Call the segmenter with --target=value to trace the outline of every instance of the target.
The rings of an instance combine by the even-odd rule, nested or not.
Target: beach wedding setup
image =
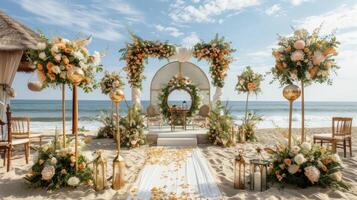
[[[117,56],[125,65],[109,72],[102,61],[106,52],[90,48],[92,36],[70,39],[61,36],[51,37],[34,31],[0,10],[0,152],[1,157],[0,178],[0,199],[123,199],[134,200],[247,199],[357,199],[357,164],[352,146],[356,138],[351,116],[331,116],[327,122],[333,126],[325,128],[307,129],[305,122],[305,89],[316,83],[332,84],[333,74],[340,68],[335,60],[338,55],[338,48],[340,44],[334,34],[327,35],[320,33],[321,26],[310,32],[304,29],[293,29],[290,35],[279,37],[271,53],[276,66],[265,73],[256,72],[254,66],[247,66],[238,74],[230,95],[240,95],[246,100],[239,106],[244,116],[239,119],[231,113],[230,105],[222,100],[226,79],[239,44],[234,44],[217,33],[210,41],[200,41],[191,48],[175,45],[168,41],[146,40],[130,31],[131,41],[116,44]],[[53,90],[60,102],[52,105],[56,111],[58,126],[33,130],[33,118],[11,101],[20,91],[13,90],[14,78],[17,73],[27,73],[31,75],[26,88],[35,96],[46,90]],[[264,80],[280,83],[281,93],[275,95],[285,102],[282,107],[264,106],[276,112],[280,109],[286,117],[285,128],[259,129],[258,124],[265,120],[263,114],[254,111],[251,97],[262,94]],[[141,99],[146,72],[145,65],[153,59],[158,59],[165,64],[155,70],[149,86],[149,103]],[[100,104],[86,106],[87,102],[78,100],[80,96],[98,90],[108,98]],[[91,116],[103,124],[97,125],[95,120],[89,122],[96,130],[90,130],[81,124],[82,114],[91,109],[104,110],[100,116]],[[46,110],[46,106],[33,104],[31,109]],[[301,127],[294,127],[297,113]],[[124,91],[126,86],[131,88],[131,95]],[[209,70],[207,74],[202,67],[207,65]]]

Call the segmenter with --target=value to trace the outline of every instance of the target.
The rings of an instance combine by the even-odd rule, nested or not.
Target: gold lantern
[[[238,154],[235,159],[234,174],[234,188],[239,189],[245,189],[245,161],[243,155],[243,149],[239,149],[238,152]]]
[[[267,183],[267,178],[268,168],[270,164],[270,162],[266,160],[258,159],[252,159],[254,160],[250,160],[250,189],[256,191],[262,191],[267,190],[268,186]]]
[[[95,190],[98,191],[104,190],[105,189],[107,185],[106,172],[107,163],[105,159],[102,156],[102,155],[101,151],[97,151],[97,157],[94,161],[93,163],[94,179]]]
[[[289,102],[290,111],[289,112],[289,125],[288,146],[290,149],[291,145],[291,137],[292,121],[292,117],[293,101],[300,97],[301,92],[300,88],[297,86],[292,84],[287,86],[283,89],[283,95]]]
[[[117,152],[117,156],[114,158],[113,163],[113,174],[112,187],[114,190],[118,190],[125,185],[124,175],[125,165],[124,159],[119,155],[119,152]]]

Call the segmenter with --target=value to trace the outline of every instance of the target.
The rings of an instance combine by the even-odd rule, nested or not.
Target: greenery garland
[[[163,88],[159,96],[159,107],[164,117],[168,119],[170,118],[169,106],[167,101],[170,93],[175,90],[183,90],[187,91],[190,95],[192,99],[192,103],[190,108],[186,116],[189,117],[193,116],[199,108],[201,98],[199,95],[199,89],[194,85],[192,83],[188,78],[189,77],[182,77],[175,75],[169,82],[166,87]]]
[[[133,87],[142,88],[142,81],[146,78],[143,74],[144,68],[144,62],[148,63],[147,62],[148,57],[156,57],[159,59],[167,58],[166,59],[175,54],[175,46],[167,43],[167,42],[162,43],[157,41],[144,40],[137,36],[133,34],[131,34],[133,42],[131,43],[127,43],[125,47],[119,50],[121,54],[121,60],[126,60],[126,65],[123,70],[127,73],[127,77],[129,84]]]
[[[217,33],[215,38],[207,43],[203,42],[197,43],[194,47],[193,55],[199,60],[203,59],[207,60],[210,64],[210,71],[213,85],[217,87],[224,87],[224,80],[227,75],[227,72],[229,68],[229,64],[233,61],[233,57],[231,55],[236,49],[231,48],[231,44],[226,41],[224,37],[219,37]]]

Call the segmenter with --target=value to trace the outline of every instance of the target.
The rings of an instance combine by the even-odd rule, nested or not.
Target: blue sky
[[[103,59],[104,68],[111,71],[120,71],[125,63],[119,60],[118,50],[124,46],[126,41],[130,41],[128,29],[143,38],[167,41],[174,44],[189,46],[200,40],[209,41],[217,33],[229,40],[237,51],[234,55],[235,59],[230,68],[223,94],[223,99],[234,100],[244,100],[244,96],[235,94],[234,87],[237,80],[236,76],[241,72],[246,65],[251,65],[253,69],[262,73],[268,72],[275,63],[271,55],[271,50],[277,42],[277,34],[286,35],[291,33],[291,26],[302,27],[312,30],[323,22],[323,33],[335,32],[342,44],[340,48],[337,60],[340,67],[338,75],[333,77],[333,86],[321,85],[317,84],[306,88],[306,100],[315,101],[357,101],[357,37],[357,0],[189,0],[185,1],[181,0],[80,0],[73,1],[67,0],[58,1],[52,0],[1,0],[0,9],[33,29],[42,31],[49,37],[60,35],[70,39],[84,36],[93,35],[93,40],[89,47],[90,51],[99,50],[107,50],[107,55]],[[14,87],[17,93],[17,99],[60,99],[60,89],[46,89],[39,93],[33,93],[27,89],[27,81],[36,79],[35,75],[17,73],[14,83]],[[268,76],[263,84],[263,92],[255,100],[284,100],[281,94],[281,88],[276,84],[269,85],[272,78]],[[154,73],[167,62],[149,58],[149,62],[145,67],[145,74],[147,78],[144,83],[143,99],[149,99],[149,84]],[[88,94],[80,93],[79,99],[108,99],[98,91]],[[191,61],[197,64],[208,74],[208,65],[205,61],[198,62],[193,58]],[[130,91],[127,86],[126,94],[130,99]]]

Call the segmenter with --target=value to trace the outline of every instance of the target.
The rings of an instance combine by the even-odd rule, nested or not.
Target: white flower
[[[54,65],[52,69],[52,71],[56,74],[62,73],[61,72],[61,70],[59,66],[55,65]]]
[[[295,61],[300,61],[304,59],[304,55],[305,55],[303,51],[299,50],[297,50],[293,52],[290,57],[292,61],[297,62]]]
[[[338,154],[332,154],[330,157],[330,159],[334,162],[341,163],[342,162]]]
[[[60,62],[61,60],[62,55],[60,54],[56,54],[54,58],[57,62]]]
[[[79,60],[84,60],[84,58],[83,54],[79,51],[76,51],[72,53],[74,57],[78,59]]]
[[[305,173],[304,171],[305,176],[309,179],[312,184],[317,183],[319,181],[320,175],[320,171],[314,166],[307,166],[309,167],[305,167],[304,169]]]
[[[295,154],[295,155],[299,153],[300,149],[300,147],[298,146],[293,146],[290,151],[294,154]]]
[[[312,147],[311,144],[312,143],[306,142],[302,143],[300,146],[302,151],[307,152],[311,150]]]
[[[77,176],[73,176],[69,178],[67,182],[68,185],[73,187],[78,186],[80,182],[79,178],[75,177]]]
[[[45,52],[41,52],[40,54],[39,52],[39,57],[40,59],[45,60],[46,58],[46,53]]]
[[[51,49],[51,52],[54,53],[58,53],[59,50],[57,45],[53,45]]]
[[[61,72],[62,71],[66,69],[67,68],[63,65],[60,65]]]
[[[41,42],[36,45],[37,50],[44,50],[46,47],[46,43]]]
[[[42,179],[47,181],[50,180],[51,180],[55,173],[55,168],[52,166],[46,166],[46,168],[45,166],[41,172],[42,178]]]
[[[311,76],[309,72],[307,71],[305,74],[305,76],[307,80],[311,80]]]
[[[67,73],[64,71],[63,70],[60,74],[60,76],[62,79],[66,79],[67,77]]]
[[[342,173],[339,171],[335,172],[331,174],[333,180],[338,181],[338,182],[342,181]]]
[[[62,42],[66,43],[70,43],[70,40],[63,38],[62,37]]]
[[[83,70],[85,70],[89,67],[82,61],[81,62],[80,60],[79,65]]]
[[[297,171],[298,173],[298,171],[300,167],[301,166],[293,164],[289,166],[288,169],[288,170],[290,174],[295,174]]]
[[[315,51],[312,58],[314,66],[315,65],[320,65],[322,61],[323,62],[325,60],[325,56],[323,55],[321,51]]]
[[[291,79],[296,80],[297,80],[297,74],[293,72],[290,72],[290,75]]]
[[[303,50],[305,46],[305,42],[302,40],[297,40],[294,44],[294,48],[298,50]]]
[[[101,61],[101,54],[99,53],[100,52],[94,51],[93,55],[92,55],[94,59],[93,64],[95,65],[99,65]]]
[[[52,165],[56,165],[57,163],[57,159],[54,157],[52,157],[50,161],[50,162]]]
[[[306,160],[303,154],[298,154],[294,157],[294,161],[299,165],[303,164]]]

